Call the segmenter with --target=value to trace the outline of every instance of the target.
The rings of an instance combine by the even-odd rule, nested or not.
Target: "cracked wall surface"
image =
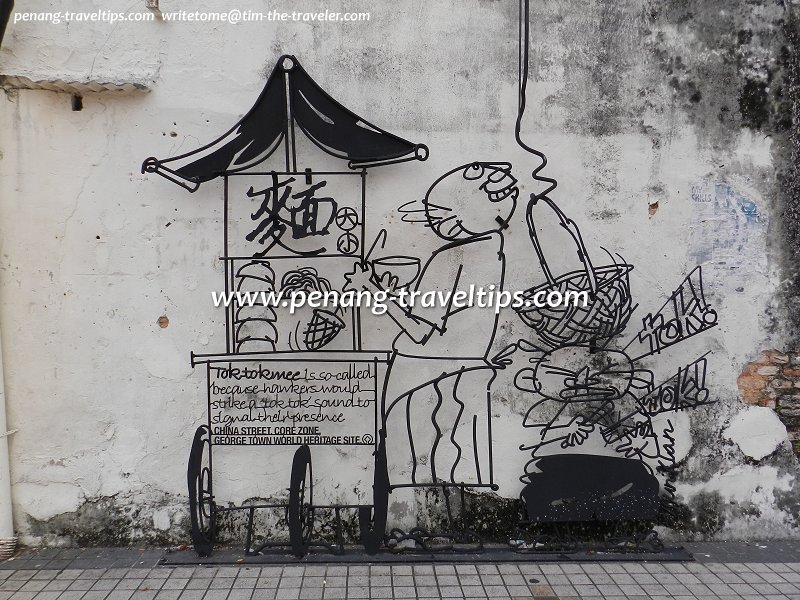
[[[425,255],[436,245],[394,211],[401,203],[421,197],[440,173],[473,160],[511,161],[524,194],[537,190],[529,175],[538,163],[516,145],[518,5],[512,1],[313,2],[306,10],[370,11],[372,19],[361,23],[226,24],[153,22],[79,27],[41,23],[10,24],[0,51],[0,74],[148,83],[150,94],[84,93],[81,111],[73,111],[70,95],[34,90],[6,91],[0,98],[0,322],[9,427],[19,431],[10,438],[15,522],[25,542],[55,544],[184,543],[187,539],[186,461],[194,430],[207,417],[204,372],[192,370],[188,352],[213,352],[225,347],[224,314],[209,301],[223,277],[221,186],[210,182],[193,195],[139,170],[143,158],[188,152],[225,131],[252,105],[278,55],[293,53],[324,89],[356,112],[404,137],[430,146],[430,160],[370,172],[367,218],[371,228],[386,227],[405,253]],[[708,353],[710,394],[716,403],[680,416],[675,510],[660,526],[672,539],[800,537],[800,473],[794,451],[799,393],[773,381],[795,381],[772,356],[779,353],[793,370],[800,329],[800,37],[796,4],[771,0],[559,0],[532,3],[528,107],[522,125],[527,141],[548,153],[547,175],[560,181],[553,198],[579,225],[588,247],[618,253],[633,265],[631,292],[643,310],[655,309],[694,266],[703,266],[707,298],[720,315],[719,326],[651,365],[660,379],[691,358]],[[479,500],[499,522],[515,510],[530,432],[521,425],[531,398],[513,386],[514,368],[508,368],[493,383],[492,413],[498,495]],[[218,493],[226,502],[285,497],[292,448],[255,449],[219,461]],[[343,451],[315,455],[315,480],[320,498],[366,503],[373,469],[366,454]],[[537,283],[541,277],[521,212],[507,230],[508,283],[520,291]],[[497,351],[526,334],[524,324],[510,311],[502,313],[495,344]],[[392,341],[391,325],[370,317],[366,324],[377,347]],[[426,509],[398,500],[389,512],[399,520]],[[573,252],[555,252],[554,269],[569,267]],[[25,10],[52,10],[49,4],[35,0]],[[224,10],[202,1],[196,10]],[[545,240],[558,248],[554,231]],[[81,10],[104,7],[92,1]]]

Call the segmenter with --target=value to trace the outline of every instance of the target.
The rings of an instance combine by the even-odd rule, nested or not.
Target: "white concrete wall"
[[[524,196],[538,189],[529,174],[538,162],[514,143],[517,83],[517,3],[510,1],[310,2],[285,9],[370,11],[367,23],[208,24],[194,23],[71,24],[11,23],[0,51],[0,74],[148,84],[150,93],[85,93],[82,111],[72,112],[68,94],[28,90],[8,92],[0,100],[0,318],[9,427],[20,430],[10,438],[15,525],[27,542],[90,542],[99,523],[120,529],[120,539],[185,540],[186,460],[194,428],[205,420],[204,373],[189,366],[189,353],[224,350],[223,310],[213,308],[208,294],[221,287],[221,182],[206,183],[192,195],[156,176],[139,174],[141,160],[190,150],[224,132],[251,106],[279,54],[295,54],[319,84],[345,105],[392,132],[430,147],[430,160],[371,171],[368,195],[370,229],[391,225],[388,246],[424,255],[436,248],[436,239],[418,226],[400,223],[394,208],[420,196],[442,172],[474,160],[512,161]],[[706,99],[689,108],[663,68],[664,56],[681,56],[690,69],[715,62],[690,25],[646,20],[643,2],[561,1],[533,7],[529,100],[522,133],[528,143],[548,153],[547,175],[560,181],[552,197],[577,222],[596,261],[609,249],[633,264],[632,292],[640,307],[627,333],[632,336],[642,312],[657,308],[692,267],[703,265],[709,300],[720,312],[720,326],[668,353],[655,366],[657,378],[709,351],[709,384],[717,404],[684,415],[679,455],[685,457],[677,492],[695,520],[718,517],[722,525],[698,532],[724,537],[796,537],[797,469],[783,426],[769,409],[745,409],[735,382],[744,365],[764,349],[785,347],[780,312],[780,244],[774,236],[777,158],[769,136],[738,123],[719,124],[709,90],[724,96],[726,81],[696,80]],[[521,425],[530,398],[511,387],[512,368],[497,380],[493,410],[500,496],[517,497],[526,454],[518,450],[530,434]],[[288,448],[274,453],[253,452],[226,471],[232,496],[276,495],[288,485]],[[522,203],[507,235],[510,289],[524,289],[542,279],[525,226]],[[318,484],[333,497],[347,495],[334,487],[367,489],[372,479],[367,459],[350,459],[347,468],[333,469],[339,458],[318,452]],[[764,27],[781,16],[775,6],[748,13],[736,6],[737,26]],[[527,334],[524,325],[508,310],[498,332],[497,349]],[[226,2],[193,4],[192,10],[266,9],[254,0]],[[143,6],[86,1],[79,10],[145,10]],[[79,9],[72,4],[36,1],[17,10]],[[758,217],[746,219],[737,198],[754,203]],[[163,0],[162,10],[189,9]]]

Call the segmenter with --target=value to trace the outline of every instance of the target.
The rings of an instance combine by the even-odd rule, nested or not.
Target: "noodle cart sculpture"
[[[314,443],[371,446],[375,444],[380,373],[389,353],[363,350],[359,308],[306,308],[288,312],[283,305],[241,302],[241,295],[226,308],[226,346],[223,354],[192,354],[192,366],[205,365],[208,381],[208,421],[195,432],[188,465],[191,535],[195,550],[203,557],[212,553],[217,517],[225,511],[247,511],[247,554],[257,554],[267,546],[288,544],[274,541],[252,548],[254,512],[259,509],[285,509],[291,551],[298,557],[305,555],[311,545],[319,544],[338,554],[344,545],[341,510],[360,510],[361,516],[372,514],[372,505],[313,505],[310,447]],[[230,131],[217,140],[190,153],[166,159],[147,158],[141,172],[156,173],[194,193],[202,184],[219,177],[223,179],[225,293],[278,294],[287,299],[294,291],[329,293],[355,261],[365,263],[372,250],[365,247],[365,200],[367,168],[427,158],[427,147],[404,140],[372,125],[335,101],[313,81],[294,56],[281,56],[254,106]],[[212,458],[216,446],[291,445],[297,446],[291,469],[288,503],[222,507],[214,500]],[[346,423],[304,421],[303,405],[288,395],[300,371],[309,365],[324,365],[334,375],[370,383],[354,394],[356,408]],[[302,167],[297,155],[300,132],[323,152],[346,161],[348,169],[319,171]],[[335,513],[336,542],[314,541],[314,509],[329,509]],[[263,384],[262,395],[242,393],[249,381]],[[282,166],[261,166],[274,155]],[[278,423],[297,425],[293,427],[269,426]],[[335,283],[329,274],[339,274]]]
[[[226,342],[222,354],[192,354],[192,366],[205,365],[208,387],[207,423],[196,430],[188,463],[191,534],[195,550],[203,557],[212,553],[218,516],[239,511],[246,512],[246,553],[254,556],[269,547],[288,547],[299,558],[318,546],[339,555],[345,551],[343,511],[356,511],[360,541],[368,555],[383,548],[475,551],[484,547],[466,503],[469,496],[499,491],[494,469],[492,389],[501,370],[528,408],[520,424],[530,442],[520,446],[520,520],[507,526],[515,552],[573,551],[582,532],[597,531],[583,544],[623,552],[658,552],[663,546],[651,526],[675,501],[677,469],[676,433],[683,413],[712,403],[706,380],[706,353],[669,371],[653,370],[663,350],[716,327],[720,317],[705,297],[701,266],[690,271],[660,308],[636,319],[630,277],[633,267],[617,254],[602,261],[586,244],[577,225],[551,197],[558,182],[541,174],[548,159],[521,136],[528,76],[529,0],[520,0],[519,90],[514,140],[538,162],[527,183],[537,191],[524,197],[518,174],[507,161],[474,161],[454,167],[433,181],[422,200],[403,203],[398,209],[404,222],[419,223],[438,246],[426,261],[411,256],[372,256],[385,243],[386,231],[367,236],[365,221],[367,168],[427,158],[428,149],[375,127],[339,104],[315,83],[292,55],[280,57],[254,107],[225,136],[195,151],[167,159],[147,158],[141,172],[156,173],[192,192],[217,177],[223,179]],[[214,496],[212,456],[218,446],[294,447],[287,501],[222,506]],[[314,504],[310,446],[361,447],[371,451],[371,504]],[[506,281],[506,233],[514,215],[522,211],[531,254],[513,257],[542,278],[520,294],[524,302],[507,313],[525,325],[522,336],[497,352],[499,311],[464,298],[474,289],[508,292],[517,288]],[[294,293],[326,297],[338,291],[386,295],[386,322],[397,330],[390,352],[363,345],[358,303],[285,307]],[[389,500],[410,506],[421,493],[441,498],[444,525],[395,527],[387,533]],[[289,539],[254,542],[255,512],[259,510],[284,511]],[[347,163],[347,170],[306,168],[298,159],[298,148],[314,147]],[[407,306],[399,299],[406,293],[448,295],[435,306]],[[588,302],[553,306],[540,304],[536,298],[584,294]],[[320,513],[333,514],[333,540],[320,539]],[[578,256],[576,268],[560,271],[554,254]],[[546,245],[542,231],[559,232],[566,242]],[[343,385],[319,386],[326,376]]]

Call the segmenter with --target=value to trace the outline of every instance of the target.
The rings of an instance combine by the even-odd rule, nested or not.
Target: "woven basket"
[[[303,332],[305,345],[308,350],[319,350],[333,340],[345,326],[344,322],[335,314],[329,311],[321,309],[315,309],[313,315],[306,328]]]
[[[602,266],[594,270],[598,288],[593,294],[588,287],[588,278],[584,272],[573,272],[562,275],[553,282],[548,282],[525,291],[523,295],[526,300],[532,300],[535,295],[555,291],[564,294],[568,291],[588,291],[589,301],[587,305],[571,304],[556,307],[546,306],[541,308],[533,306],[524,306],[516,310],[523,322],[535,330],[543,341],[555,348],[568,344],[586,343],[610,338],[618,334],[625,326],[632,312],[630,293],[629,274],[632,267],[626,264]]]
[[[527,213],[529,232],[547,280],[544,284],[526,290],[523,295],[525,301],[532,301],[537,294],[546,298],[548,293],[556,291],[563,295],[567,292],[587,292],[589,302],[585,306],[565,303],[562,307],[524,305],[516,309],[522,321],[536,331],[542,341],[554,348],[572,344],[582,344],[606,340],[620,333],[625,327],[633,311],[630,289],[629,274],[633,267],[625,262],[596,267],[592,263],[577,226],[547,197],[541,199],[557,214],[563,228],[569,232],[575,243],[584,269],[570,272],[554,277],[549,267],[539,240],[533,218],[533,202],[529,203]]]

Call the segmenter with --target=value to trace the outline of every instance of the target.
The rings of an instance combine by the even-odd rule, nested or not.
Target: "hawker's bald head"
[[[504,229],[515,210],[519,190],[516,186],[517,181],[511,174],[511,165],[507,163],[473,162],[453,169],[438,179],[429,189],[423,201],[405,204],[401,209],[404,221],[424,223],[445,240],[458,240]]]

